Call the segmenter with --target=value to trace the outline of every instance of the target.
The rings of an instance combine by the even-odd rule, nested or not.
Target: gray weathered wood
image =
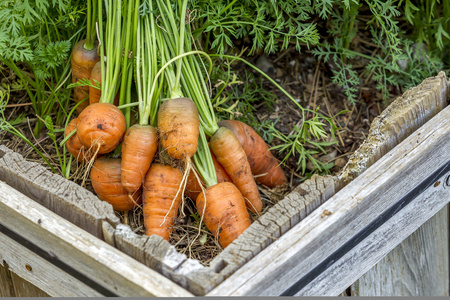
[[[14,285],[13,285],[11,272],[10,272],[8,267],[4,262],[2,263],[6,265],[4,266],[3,267],[0,263],[0,297],[13,297],[15,296],[14,289]]]
[[[449,247],[448,234],[449,218],[448,209],[448,205],[424,224],[410,236],[361,277],[352,287],[352,295],[360,296],[449,296]]]
[[[34,285],[16,275],[15,273],[12,273],[12,279],[14,287],[15,293],[15,297],[49,297],[49,295]]]
[[[3,234],[0,233],[0,261],[5,262],[9,265],[9,269],[28,282],[36,286],[40,289],[47,292],[51,296],[63,296],[67,297],[82,296],[86,297],[91,296],[103,296],[101,294],[82,283],[47,261]],[[27,270],[27,266],[31,267],[31,271]],[[16,296],[16,289],[14,289],[14,296]]]
[[[320,176],[314,175],[311,179],[301,184],[282,200],[272,207],[258,219],[242,234],[230,245],[226,248],[210,263],[211,267],[217,269],[221,266],[226,266],[221,268],[220,274],[227,277],[277,239],[324,202],[335,193],[335,181],[333,176]]]
[[[278,295],[282,293],[324,259],[328,257],[356,233],[360,231],[436,170],[449,161],[450,133],[450,107],[447,107],[382,158],[339,192],[264,250],[207,295]],[[365,258],[377,257],[377,253],[386,254],[386,249],[391,250],[411,233],[411,226],[419,226],[435,213],[450,200],[449,189],[444,189],[442,185],[433,190],[433,195],[428,198],[415,198],[423,201],[416,207],[414,223],[406,227],[395,228],[394,235],[388,239],[383,236],[371,235],[368,245],[384,243],[388,247],[379,252],[375,248],[373,252],[364,252]],[[357,267],[365,272],[378,261],[367,262],[363,265],[361,260],[349,258],[348,262],[353,268],[342,268],[339,273],[330,274],[322,283],[326,285],[330,278],[338,280],[338,284],[333,283],[335,289],[317,290],[312,294],[337,295],[358,278],[347,281],[349,276],[353,276]],[[314,289],[308,285],[304,289],[306,294]],[[398,223],[405,220],[393,217],[392,220]],[[326,210],[332,214],[326,215],[322,214]],[[432,207],[427,206],[427,202],[433,203]]]
[[[202,266],[197,260],[187,259],[186,255],[178,253],[173,245],[157,235],[147,236],[136,235],[127,225],[119,224],[115,230],[114,235],[116,247],[125,253],[133,257],[138,261],[166,276],[195,295],[204,295],[223,278],[211,268]]]
[[[348,283],[353,282],[361,276],[372,266],[384,256],[390,252],[406,237],[411,234],[422,224],[438,212],[443,206],[442,199],[446,197],[450,199],[450,191],[444,191],[443,187],[436,189],[431,187],[398,212],[396,216],[380,226],[368,237],[359,243],[352,251],[348,253],[332,265],[327,271],[323,273],[300,291],[299,295],[335,295],[346,288],[343,283]],[[433,273],[437,270],[422,270],[423,277],[433,277]],[[448,290],[448,286],[441,286],[442,281],[437,281],[434,286],[440,285],[440,290]],[[448,273],[448,265],[442,265],[443,273]],[[411,245],[407,245],[408,251],[412,251]],[[393,270],[401,272],[396,266]],[[440,180],[445,179],[446,175],[440,178]],[[380,282],[383,286],[386,282]],[[417,214],[418,210],[422,213]]]
[[[6,184],[0,181],[0,222],[43,250],[51,252],[57,258],[107,289],[121,296],[188,296],[193,295],[161,275],[57,215]],[[42,258],[3,234],[0,234],[0,262],[6,261],[11,271],[35,285],[52,296],[86,295],[98,296],[98,292],[68,274],[64,275],[62,270],[58,270],[53,264],[46,262]],[[26,264],[32,267],[32,271],[27,268]]]
[[[441,72],[436,76],[425,79],[419,86],[408,89],[403,95],[399,97],[374,119],[370,127],[369,134],[360,147],[353,153],[345,166],[338,176],[338,181],[342,187],[361,174],[376,161],[424,124],[448,105],[448,85],[445,73]]]
[[[27,161],[20,155],[10,150],[4,146],[0,144],[0,179],[45,207],[87,231],[97,237],[102,238],[102,220],[106,220],[112,224],[116,224],[120,222],[113,210],[111,205],[98,199],[95,195],[73,182],[69,181],[58,175],[48,171],[42,166],[36,163]]]
[[[384,111],[375,119],[371,125],[369,135],[359,149],[352,155],[347,164],[339,175],[337,181],[342,187],[362,173],[383,155],[427,121],[439,111],[448,104],[449,82],[447,82],[444,72],[440,72],[438,76],[427,79],[419,86],[409,89],[405,94],[398,98]],[[384,268],[390,268],[390,273],[398,272],[398,266],[392,264]],[[371,274],[374,276],[385,276],[382,274]],[[377,295],[377,290],[372,292]],[[402,244],[397,247],[402,248]]]
[[[29,282],[23,279],[14,273],[10,271],[7,264],[3,261],[4,266],[0,265],[0,297],[48,297],[49,295]]]

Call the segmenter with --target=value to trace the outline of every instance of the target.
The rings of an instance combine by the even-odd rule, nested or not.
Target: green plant
[[[37,154],[41,157],[54,173],[57,173],[53,166],[48,159],[29,139],[18,130],[15,126],[16,125],[21,123],[23,119],[23,115],[20,115],[14,119],[8,121],[5,116],[5,109],[10,99],[10,87],[6,85],[6,88],[0,88],[0,132],[5,131],[15,135],[21,139],[25,142],[36,151]]]
[[[361,79],[374,81],[386,101],[390,98],[391,86],[401,88],[411,86],[429,76],[435,75],[439,68],[446,66],[436,62],[443,61],[448,65],[450,61],[446,47],[450,42],[450,1],[430,0],[417,1],[409,0],[347,0],[343,1],[327,0],[301,1],[290,0],[284,1],[252,0],[222,0],[218,1],[198,0],[192,3],[192,21],[195,27],[193,31],[195,37],[202,37],[204,48],[222,55],[236,51],[236,46],[243,41],[251,47],[250,55],[263,51],[268,54],[283,50],[290,44],[295,45],[299,52],[303,46],[312,49],[313,54],[327,62],[332,62],[333,82],[341,87],[348,100],[353,104],[357,100]],[[353,48],[352,41],[364,32],[370,32],[364,39],[371,39],[371,52],[377,51],[376,55]],[[418,58],[418,53],[409,51],[415,45],[420,45],[421,63],[414,69],[406,68],[397,64],[412,58]],[[354,67],[354,59],[365,62],[366,66],[363,71]],[[320,34],[319,27],[326,29],[326,34]],[[427,49],[421,48],[423,43]]]
[[[413,25],[413,31],[411,37],[415,42],[427,45],[428,52],[437,49],[442,52],[450,43],[450,2],[445,0],[434,0],[416,1],[406,0],[404,3],[400,2],[403,6],[404,14],[407,21]]]
[[[220,119],[235,119],[243,122],[253,127],[257,126],[261,123],[255,115],[256,105],[265,105],[271,112],[276,99],[276,95],[263,87],[263,79],[255,75],[245,68],[240,74],[232,70],[232,61],[222,60],[220,65],[226,66],[225,71],[219,68],[215,68],[216,72],[211,75],[211,82],[218,82],[214,85],[215,95],[212,102],[217,114]]]
[[[330,14],[331,20],[329,29],[330,41],[325,41],[311,51],[314,55],[326,62],[332,62],[334,67],[332,81],[342,88],[347,98],[351,103],[355,103],[358,96],[360,77],[370,78],[377,83],[376,87],[381,93],[386,102],[390,97],[390,87],[394,86],[401,90],[418,84],[425,78],[434,75],[444,67],[439,56],[428,48],[422,48],[420,35],[415,38],[415,42],[408,39],[406,34],[401,29],[401,13],[399,9],[401,1],[393,0],[384,1],[376,0],[366,0],[360,3],[354,0],[350,6],[341,4]],[[364,29],[369,31],[374,46],[378,53],[374,55],[351,49],[348,36],[354,37],[356,33],[354,25],[357,20],[355,14],[360,12],[355,8],[365,8],[370,14],[369,20],[365,25]],[[356,59],[365,61],[365,72],[358,72],[353,67],[351,60]],[[404,18],[412,20],[412,7],[416,7],[408,0],[405,5],[406,9]],[[443,29],[434,33],[440,37],[437,46],[441,44],[443,37],[449,38]],[[428,6],[432,2],[438,3],[439,1],[428,1]]]
[[[297,163],[297,171],[301,169],[303,175],[305,173],[307,160],[310,160],[315,168],[319,171],[327,171],[331,166],[316,159],[313,155],[318,154],[320,152],[326,154],[324,147],[328,147],[336,143],[335,133],[338,128],[333,124],[332,120],[335,116],[331,118],[323,117],[316,113],[311,119],[303,121],[300,127],[295,125],[292,134],[286,135],[277,130],[274,123],[270,123],[265,126],[272,132],[273,136],[280,140],[282,143],[271,148],[273,150],[277,150],[282,153],[286,153],[284,157],[283,162],[287,161],[292,156],[298,156]],[[327,121],[330,126],[330,132],[333,139],[332,141],[327,141],[328,137],[324,128],[325,124],[320,119]]]
[[[71,45],[79,36],[77,29],[83,11],[81,7],[83,1],[67,0],[52,1],[48,0],[38,0],[34,1],[24,0],[12,1],[0,0],[0,61],[11,69],[20,79],[31,101],[35,113],[42,119],[47,115],[56,112],[57,116],[55,121],[59,126],[64,121],[70,92],[62,88],[70,77],[70,69],[67,61],[70,53]],[[40,119],[36,124],[34,131],[35,136],[39,135],[44,124]]]
[[[195,0],[191,5],[191,10],[198,11],[194,21],[195,23],[194,37],[205,34],[205,48],[210,49],[219,54],[227,53],[234,48],[233,40],[249,37],[251,46],[250,55],[263,48],[266,53],[273,53],[287,48],[290,43],[294,43],[299,52],[302,44],[311,45],[317,44],[319,40],[319,35],[316,24],[308,21],[312,13],[325,11],[330,1],[316,1],[312,4],[310,0],[294,0],[280,1],[258,0],[220,0],[213,3],[209,0]]]

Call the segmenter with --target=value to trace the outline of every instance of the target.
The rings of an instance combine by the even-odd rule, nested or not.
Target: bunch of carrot
[[[106,26],[103,34],[103,9],[101,0],[97,2],[99,42],[99,80],[91,81],[90,89],[101,91],[99,102],[91,101],[66,127],[66,145],[71,153],[80,161],[92,166],[90,173],[92,185],[99,198],[110,203],[116,210],[127,211],[142,204],[146,234],[158,234],[169,241],[174,221],[185,194],[195,201],[197,210],[202,220],[224,248],[252,224],[248,210],[260,214],[263,206],[257,187],[257,182],[271,188],[288,182],[278,163],[261,137],[249,126],[238,121],[229,120],[217,122],[203,73],[202,57],[208,58],[210,69],[212,65],[207,53],[196,50],[186,25],[187,0],[179,0],[175,5],[169,0],[144,0],[120,1],[106,0]],[[137,105],[138,122],[131,122],[130,109]],[[137,101],[131,101],[131,88],[136,88]],[[117,94],[119,100],[113,105]],[[80,78],[75,74],[74,81]]]

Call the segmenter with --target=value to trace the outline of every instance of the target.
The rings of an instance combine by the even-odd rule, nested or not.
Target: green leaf
[[[201,244],[205,244],[207,241],[207,234],[205,233],[200,237],[199,241]]]
[[[34,58],[33,53],[30,46],[25,37],[21,36],[20,37],[12,38],[5,32],[0,32],[0,59],[3,59],[15,61],[30,61]]]
[[[414,25],[414,21],[413,20],[414,16],[412,11],[419,11],[419,8],[414,5],[410,0],[407,0],[405,4],[405,16],[410,23]]]

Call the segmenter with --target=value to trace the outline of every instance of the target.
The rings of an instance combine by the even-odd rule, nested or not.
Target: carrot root
[[[245,152],[253,174],[255,175],[255,181],[270,188],[282,185],[287,183],[287,178],[275,157],[270,153],[269,147],[261,137],[251,127],[244,123],[236,120],[225,120],[220,122],[219,121],[219,126],[228,128],[233,132],[238,139],[242,147]]]
[[[225,127],[220,127],[211,138],[210,142],[211,148],[219,163],[222,165],[233,182],[240,191],[246,200],[247,207],[252,211],[256,213],[260,213],[263,206],[256,183],[251,172],[250,166],[248,162],[247,157],[239,142],[239,141],[232,131]]]
[[[158,128],[160,135],[160,141],[163,148],[167,151],[168,155],[176,159],[183,159],[193,156],[197,150],[199,133],[199,117],[197,109],[194,102],[188,98],[177,98],[164,101],[158,111]]]
[[[127,211],[133,209],[138,202],[141,195],[141,190],[136,191],[132,195],[133,200],[130,199],[128,191],[121,185],[121,159],[116,159],[100,158],[95,161],[91,170],[90,175],[92,186],[98,197],[102,200],[111,204],[115,210],[122,211]]]
[[[79,121],[77,129],[77,133],[81,143],[87,148],[90,149],[91,147],[99,145],[98,153],[101,154],[108,153],[112,151],[118,146],[122,139],[126,129],[126,122],[125,117],[121,111],[117,107],[112,104],[106,103],[95,103],[88,106],[79,116]]]
[[[249,227],[251,223],[244,199],[238,188],[233,183],[227,182],[222,182],[208,188],[197,197],[196,202],[197,210],[199,213],[208,229],[217,237],[222,247],[226,247]]]
[[[180,186],[181,186],[183,175],[180,170],[166,165],[156,164],[152,164],[145,178],[143,194],[143,203],[144,223],[147,235],[157,234],[167,240],[169,240],[173,224],[178,211],[181,200]]]
[[[157,150],[158,144],[158,137],[156,129],[154,127],[147,125],[141,125],[135,124],[128,129],[125,134],[121,149],[122,153],[122,184],[131,193],[135,191],[141,187],[145,176],[149,169],[154,156]]]

